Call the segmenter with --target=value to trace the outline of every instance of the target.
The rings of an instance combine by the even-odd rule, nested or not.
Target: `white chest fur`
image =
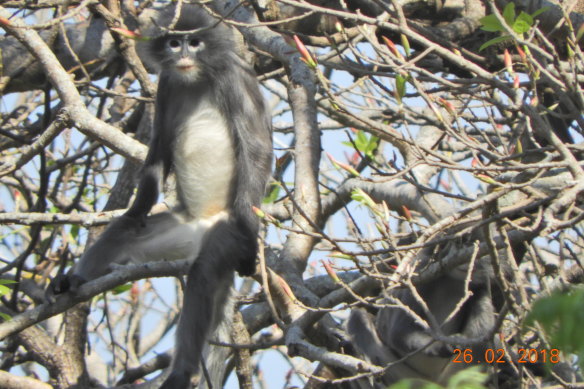
[[[190,113],[184,124],[178,131],[175,148],[174,160],[178,193],[192,217],[198,218],[211,216],[227,208],[234,171],[235,157],[233,144],[224,118],[211,102],[204,100],[199,103],[197,108]]]

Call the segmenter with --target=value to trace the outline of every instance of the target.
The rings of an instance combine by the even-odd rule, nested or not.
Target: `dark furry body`
[[[396,306],[387,306],[379,311],[375,318],[364,309],[353,310],[347,323],[347,330],[358,352],[377,365],[384,366],[390,363],[400,361],[387,370],[379,387],[384,387],[405,378],[418,379],[445,384],[454,373],[468,366],[463,363],[451,363],[455,355],[452,345],[437,340],[408,312]],[[405,306],[431,326],[439,326],[432,329],[445,335],[461,335],[468,339],[482,339],[492,331],[495,325],[495,312],[501,307],[495,307],[488,280],[477,276],[482,282],[472,282],[469,286],[470,295],[466,296],[464,278],[448,275],[443,275],[437,279],[417,287],[417,292],[431,314],[431,318],[409,289],[392,292],[392,298],[400,301]],[[483,355],[490,342],[486,341],[481,344],[460,346],[473,350],[474,355]],[[448,321],[449,315],[456,312]],[[390,299],[385,303],[392,304]],[[457,307],[466,298],[463,303]]]

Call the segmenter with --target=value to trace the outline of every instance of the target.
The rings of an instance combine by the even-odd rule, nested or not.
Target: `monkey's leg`
[[[79,261],[68,275],[56,278],[51,284],[47,292],[47,298],[52,301],[53,295],[70,291],[74,292],[81,284],[99,277],[109,272],[112,264],[125,264],[129,262],[147,262],[165,259],[169,260],[185,258],[194,258],[201,248],[201,241],[208,228],[213,224],[213,220],[194,220],[187,222],[181,215],[169,212],[149,216],[144,227],[139,220],[126,216],[122,216],[112,221],[108,227],[91,247],[87,249]]]
[[[230,288],[233,282],[234,270],[240,255],[239,250],[245,239],[235,226],[227,221],[219,221],[207,234],[200,254],[189,271],[186,289],[184,295],[183,310],[177,327],[175,352],[171,373],[162,385],[160,389],[185,389],[190,388],[190,379],[192,375],[198,372],[202,354],[208,338],[222,318],[223,308],[227,301]]]
[[[182,311],[176,333],[175,352],[171,373],[160,389],[187,389],[191,387],[190,382],[191,376],[199,371],[202,354],[206,344],[207,338],[217,324],[221,320],[222,306],[226,303],[233,278],[233,270],[229,271],[221,268],[220,264],[214,264],[204,260],[197,260],[193,265],[189,274]]]
[[[358,352],[367,357],[368,360],[377,365],[382,366],[386,364],[392,360],[392,355],[388,352],[387,347],[382,343],[377,334],[373,320],[370,314],[365,309],[357,308],[351,311],[347,324],[347,331],[354,345]]]

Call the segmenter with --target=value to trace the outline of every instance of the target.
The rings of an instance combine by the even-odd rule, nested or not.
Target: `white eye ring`
[[[176,52],[180,51],[182,44],[183,43],[179,40],[175,38],[174,38],[167,40],[167,45],[170,49],[171,51]]]

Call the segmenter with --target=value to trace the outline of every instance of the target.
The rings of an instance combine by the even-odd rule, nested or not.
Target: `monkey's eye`
[[[196,39],[192,39],[190,40],[189,41],[189,45],[191,48],[195,48],[199,46],[200,42],[200,41]]]
[[[170,39],[167,43],[171,50],[175,51],[181,47],[181,43],[180,40],[176,39]]]

